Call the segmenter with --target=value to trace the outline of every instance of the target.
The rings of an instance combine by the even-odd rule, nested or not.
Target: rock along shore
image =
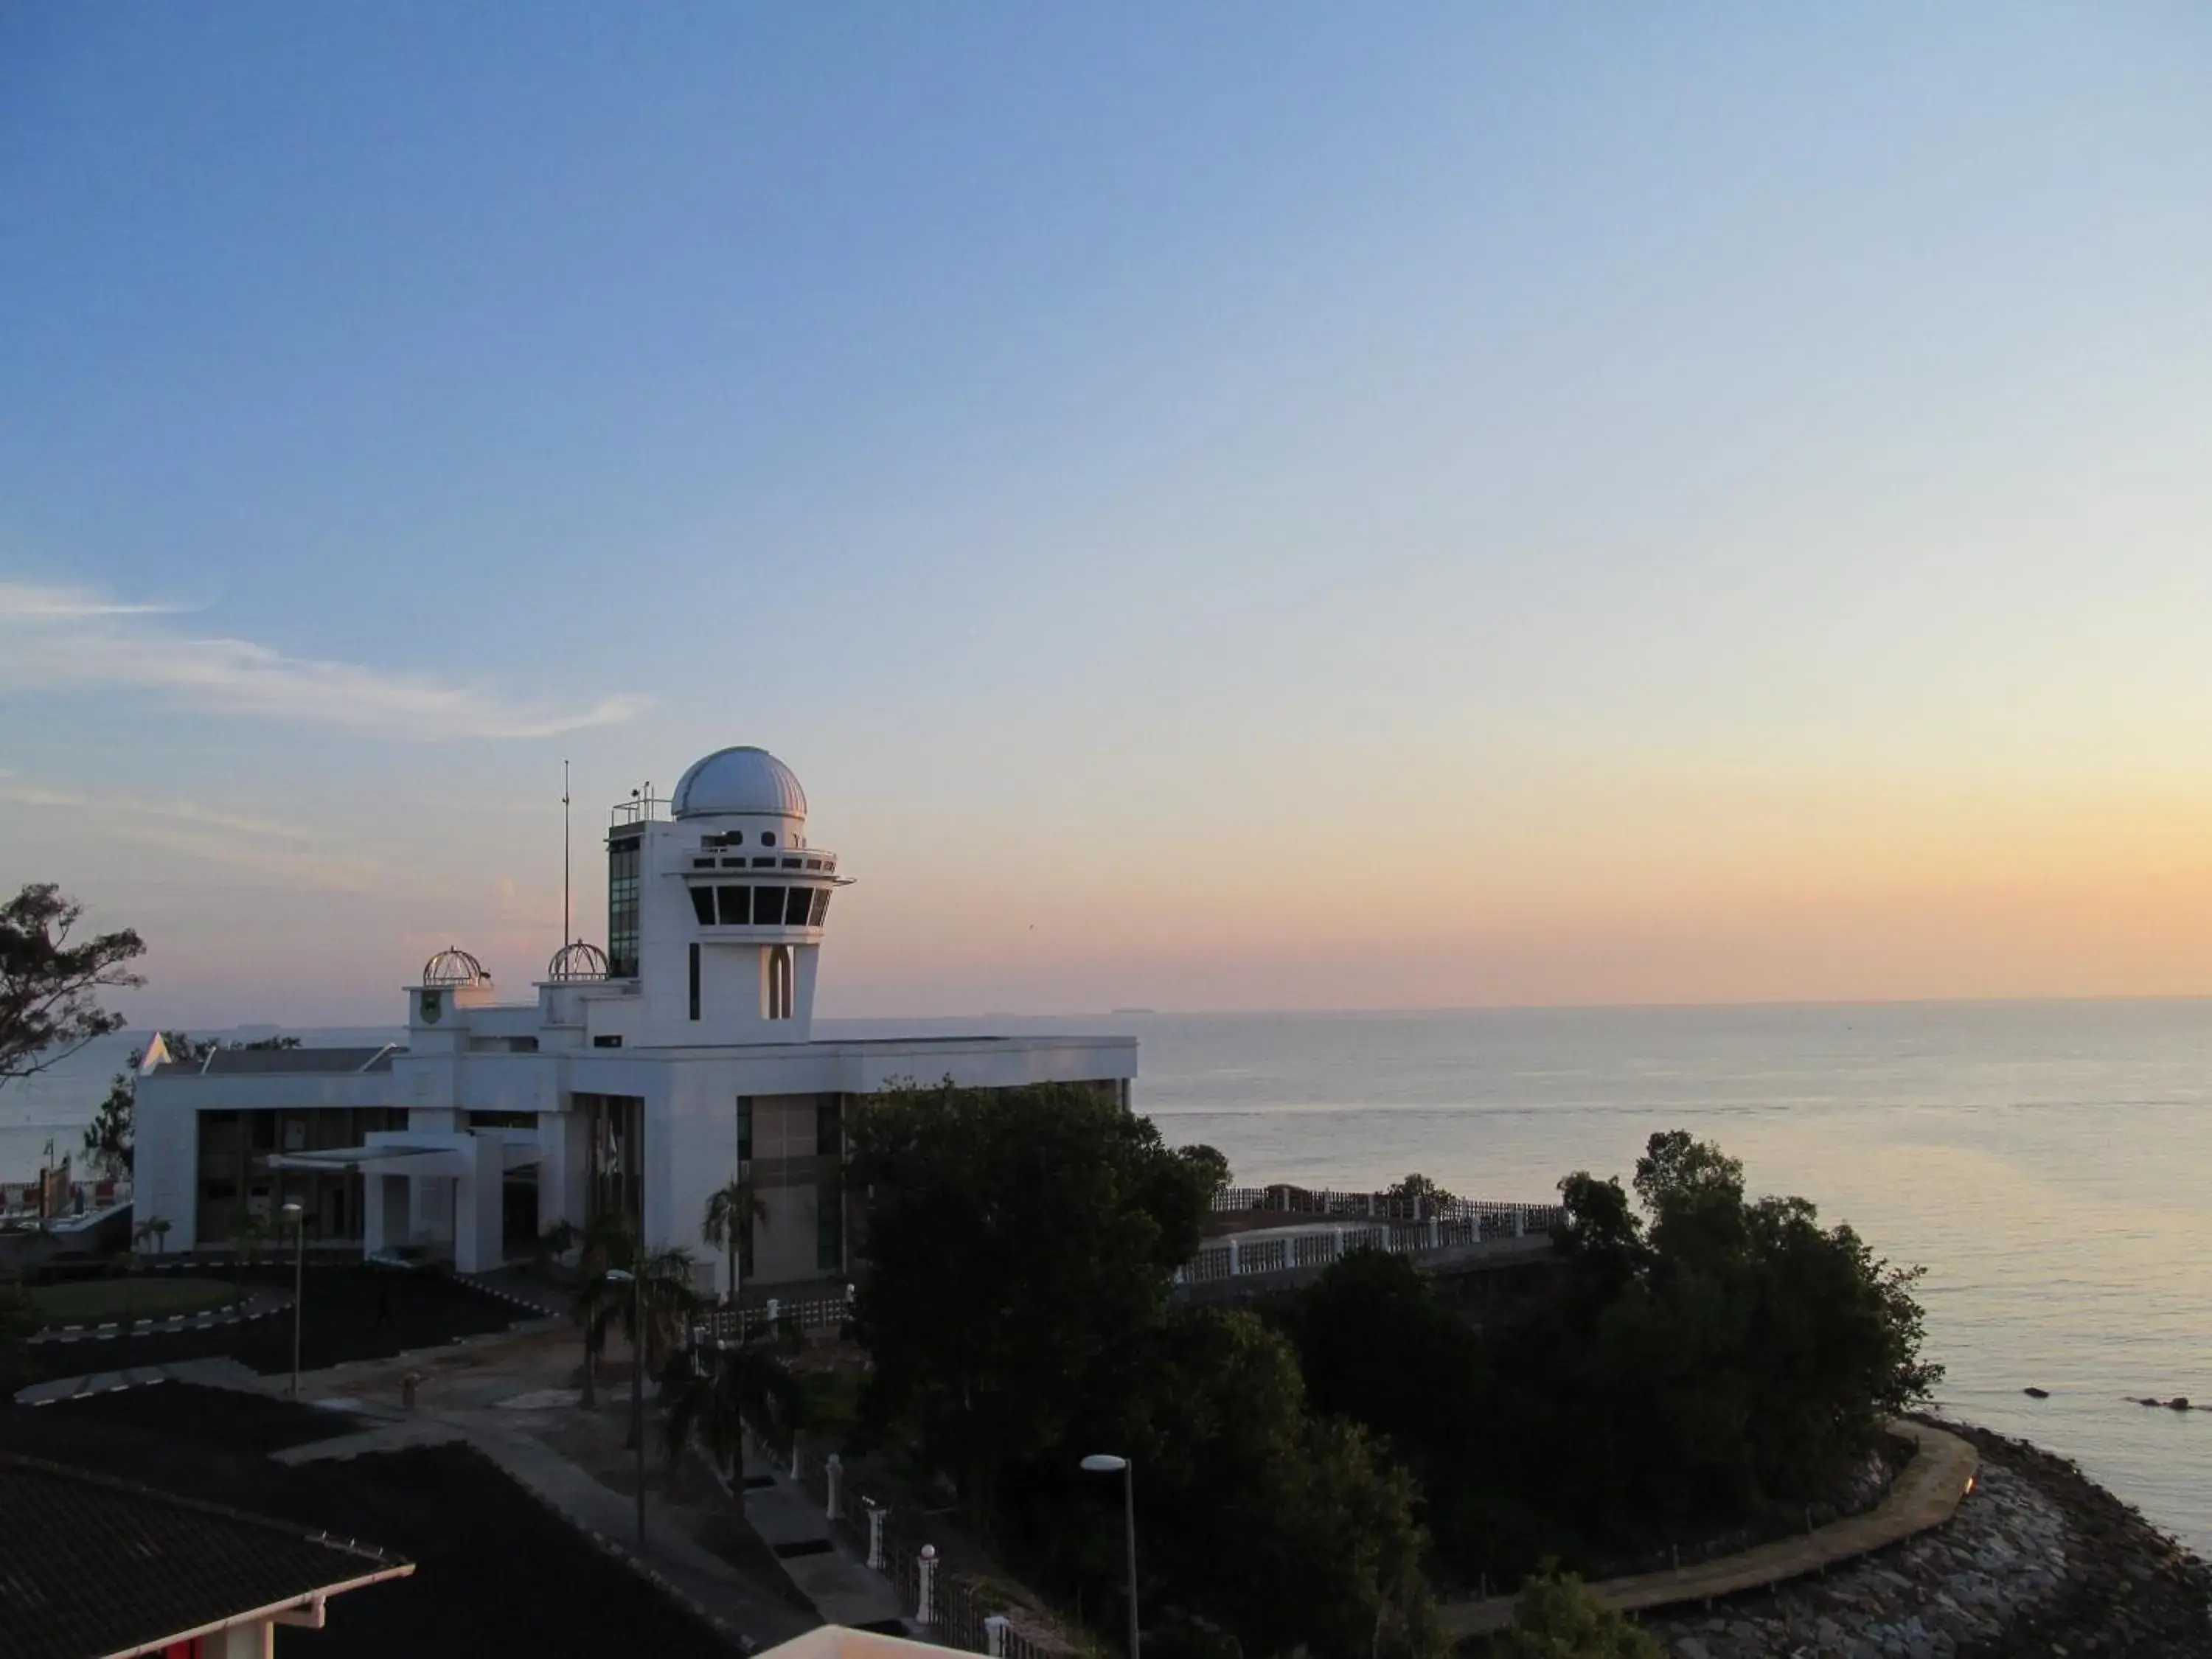
[[[1978,1482],[1949,1522],[1827,1574],[1705,1607],[1674,1609],[1644,1621],[1675,1659],[2004,1659],[2043,1654],[2067,1659],[2212,1659],[2212,1571],[2067,1462],[2027,1443],[1963,1425],[1940,1425],[1974,1443],[1983,1460]]]

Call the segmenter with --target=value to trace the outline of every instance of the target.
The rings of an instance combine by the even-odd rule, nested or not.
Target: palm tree
[[[636,1252],[634,1234],[626,1217],[607,1212],[592,1219],[573,1240],[580,1247],[577,1268],[576,1317],[584,1332],[585,1349],[581,1402],[587,1409],[596,1406],[596,1364],[605,1345],[606,1331],[615,1315],[614,1302],[627,1299],[625,1287],[607,1277],[610,1267],[626,1267]]]
[[[797,1345],[794,1338],[766,1334],[717,1346],[708,1370],[698,1372],[681,1355],[672,1360],[662,1376],[661,1389],[666,1409],[662,1429],[662,1449],[672,1473],[695,1431],[720,1469],[733,1476],[742,1456],[744,1431],[749,1425],[763,1436],[783,1439],[803,1425],[805,1395],[780,1356]]]
[[[693,1284],[695,1262],[689,1250],[678,1248],[644,1253],[627,1217],[606,1215],[593,1219],[583,1231],[577,1293],[577,1316],[584,1329],[586,1353],[582,1402],[587,1408],[596,1405],[595,1368],[610,1329],[619,1326],[631,1346],[635,1362],[657,1367],[680,1345],[699,1303]],[[611,1277],[615,1269],[635,1277],[637,1285]]]
[[[134,1245],[142,1249],[150,1245],[155,1254],[160,1254],[164,1240],[173,1226],[169,1221],[157,1216],[149,1216],[135,1227],[132,1237]]]
[[[234,1243],[238,1260],[238,1271],[234,1275],[242,1286],[242,1271],[253,1266],[262,1247],[275,1236],[276,1227],[272,1218],[265,1213],[248,1208],[241,1212],[234,1224]]]
[[[739,1287],[738,1273],[741,1243],[749,1243],[753,1223],[766,1218],[766,1208],[747,1177],[738,1174],[708,1197],[702,1228],[702,1241],[710,1247],[727,1250],[727,1304],[736,1306]]]

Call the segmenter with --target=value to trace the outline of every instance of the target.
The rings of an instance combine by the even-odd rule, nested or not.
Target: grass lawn
[[[224,1281],[167,1276],[157,1278],[96,1279],[37,1287],[31,1292],[36,1316],[43,1326],[88,1324],[201,1312],[229,1305],[238,1298],[237,1287]]]

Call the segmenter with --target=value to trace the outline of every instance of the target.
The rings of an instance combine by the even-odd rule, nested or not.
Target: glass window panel
[[[756,888],[753,921],[757,925],[781,925],[782,921],[785,889],[779,887],[763,885]]]
[[[747,925],[750,920],[751,890],[745,886],[723,886],[717,890],[720,899],[720,921],[722,925]]]
[[[697,921],[702,925],[714,925],[715,921],[715,903],[714,890],[707,887],[694,886],[689,890]]]
[[[827,908],[830,896],[830,890],[825,888],[816,892],[812,909],[811,925],[817,927],[823,925]]]
[[[788,895],[785,915],[787,925],[799,927],[807,927],[811,912],[812,895],[811,890],[802,887],[793,887],[787,890]]]

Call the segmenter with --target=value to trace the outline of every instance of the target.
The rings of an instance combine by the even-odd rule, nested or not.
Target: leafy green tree
[[[727,1251],[727,1303],[733,1307],[738,1302],[740,1259],[754,1224],[766,1217],[766,1208],[748,1179],[735,1176],[709,1196],[702,1224],[702,1241],[710,1248]]]
[[[1652,1137],[1628,1191],[1580,1171],[1560,1182],[1566,1215],[1556,1235],[1563,1267],[1560,1292],[1528,1310],[1491,1309],[1480,1331],[1462,1322],[1406,1263],[1358,1255],[1334,1267],[1285,1314],[1317,1406],[1369,1425],[1419,1477],[1439,1574],[1470,1586],[1481,1576],[1505,1579],[1548,1554],[1575,1560],[1693,1538],[1766,1516],[1796,1516],[1888,1416],[1924,1398],[1941,1370],[1919,1358],[1923,1317],[1911,1291],[1918,1273],[1878,1261],[1849,1226],[1822,1228],[1812,1205],[1794,1198],[1747,1199],[1741,1166],[1709,1144],[1674,1132]]]
[[[1173,1270],[1196,1250],[1213,1188],[1214,1166],[1166,1148],[1155,1126],[1090,1090],[1059,1084],[985,1092],[947,1085],[933,1089],[898,1088],[869,1099],[855,1116],[853,1182],[872,1191],[855,1327],[875,1365],[861,1405],[863,1436],[904,1435],[956,1480],[972,1520],[986,1523],[997,1507],[1000,1474],[1008,1463],[1059,1450],[1098,1371],[1164,1322]]]
[[[1480,1333],[1440,1299],[1432,1281],[1403,1256],[1358,1250],[1333,1266],[1290,1309],[1284,1321],[1297,1347],[1302,1370],[1316,1409],[1377,1427],[1417,1479],[1421,1498],[1416,1511],[1448,1561],[1480,1563],[1488,1559],[1489,1534],[1500,1522],[1486,1455],[1486,1423],[1496,1405],[1491,1358]]]
[[[1449,1206],[1457,1201],[1456,1196],[1426,1176],[1414,1171],[1386,1189],[1385,1197],[1417,1206],[1422,1216],[1428,1216],[1439,1208]]]
[[[54,884],[27,884],[0,908],[0,1085],[44,1071],[99,1037],[123,1028],[125,1018],[100,1006],[100,992],[138,987],[144,981],[129,967],[146,949],[136,931],[123,929],[70,943],[84,915],[82,904],[62,895]]]
[[[1664,1651],[1656,1638],[1606,1603],[1577,1577],[1548,1566],[1528,1578],[1516,1599],[1513,1625],[1488,1645],[1492,1659],[1663,1659]]]
[[[1232,1178],[1231,1167],[1225,1155],[1209,1145],[1200,1143],[1176,1149],[1176,1156],[1189,1164],[1203,1184],[1209,1206],[1213,1198],[1228,1187]]]
[[[1134,1455],[1140,1516],[1159,1613],[1182,1607],[1232,1632],[1247,1653],[1286,1653],[1302,1646],[1319,1659],[1372,1659],[1373,1654],[1431,1653],[1438,1642],[1422,1558],[1426,1541],[1414,1518],[1415,1485],[1363,1428],[1312,1412],[1292,1346],[1249,1311],[1182,1315],[1147,1341],[1113,1440]]]

